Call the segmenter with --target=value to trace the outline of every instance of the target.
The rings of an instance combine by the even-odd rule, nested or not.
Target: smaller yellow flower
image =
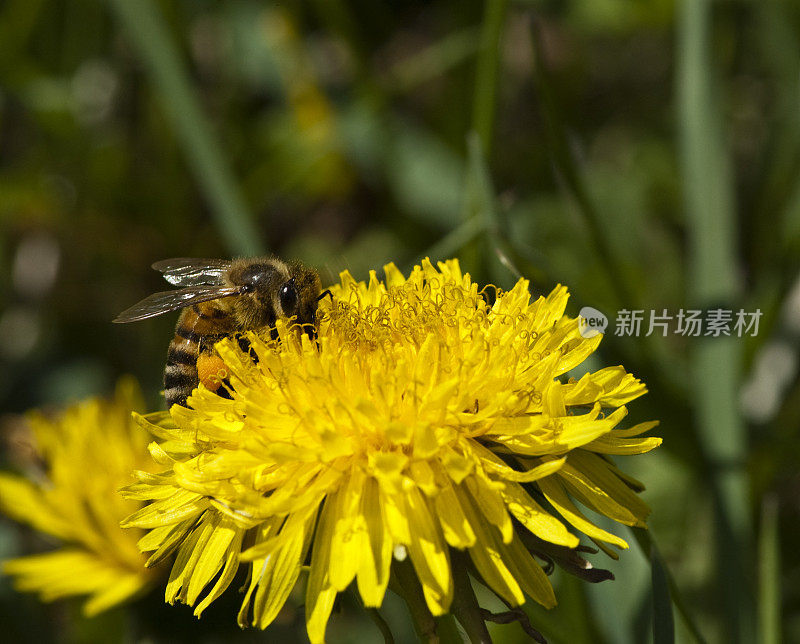
[[[132,379],[123,379],[119,383],[114,401],[90,399],[67,408],[59,418],[50,420],[35,412],[29,417],[37,454],[47,471],[29,472],[26,477],[0,472],[0,510],[10,517],[58,540],[61,546],[52,552],[21,557],[3,562],[1,571],[13,577],[16,590],[37,593],[44,602],[71,596],[90,595],[83,606],[84,614],[91,616],[124,602],[145,588],[154,577],[154,572],[143,567],[144,560],[137,547],[138,533],[119,529],[119,521],[141,505],[120,497],[116,490],[131,482],[133,469],[153,469],[147,450],[148,435],[131,420],[131,411],[141,408],[139,388]]]

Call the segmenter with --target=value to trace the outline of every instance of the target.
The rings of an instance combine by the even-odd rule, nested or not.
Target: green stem
[[[442,644],[464,644],[463,636],[459,630],[453,614],[447,613],[436,618],[438,641]]]
[[[419,256],[415,263],[418,263],[427,256],[434,262],[438,259],[446,259],[455,256],[459,249],[473,241],[478,235],[484,231],[485,225],[483,220],[475,216],[464,221],[427,249],[423,254]]]
[[[144,61],[161,96],[164,107],[171,121],[199,187],[211,205],[211,211],[221,235],[232,254],[254,255],[263,252],[263,237],[256,228],[248,208],[236,185],[231,171],[220,152],[221,148],[201,110],[200,103],[190,84],[188,76],[181,62],[178,51],[153,0],[109,0],[112,8],[127,31],[132,43]]]
[[[626,307],[635,307],[636,299],[628,283],[624,269],[609,241],[609,234],[602,222],[602,217],[595,205],[571,147],[566,125],[561,116],[563,112],[553,87],[553,82],[544,59],[544,53],[535,23],[530,28],[532,46],[534,50],[534,71],[536,87],[546,122],[545,134],[555,165],[585,222],[594,248],[618,300],[617,304]]]
[[[409,609],[416,633],[421,641],[430,644],[438,644],[439,640],[436,621],[427,606],[422,589],[410,560],[401,561],[395,560],[392,565],[392,572],[393,590],[403,598]]]
[[[630,528],[631,532],[645,556],[652,566],[655,559],[661,569],[659,573],[660,578],[658,581],[666,580],[668,593],[670,600],[674,605],[683,619],[685,625],[698,644],[705,644],[706,640],[701,633],[687,607],[670,571],[656,547],[651,532],[642,528]]]
[[[453,600],[451,604],[450,611],[464,629],[472,644],[490,644],[492,641],[484,620],[468,574],[467,567],[468,563],[464,554],[453,550],[451,566],[453,574],[454,587]]]
[[[694,307],[733,309],[737,298],[736,223],[730,163],[720,125],[723,117],[713,94],[711,55],[712,6],[710,0],[684,0],[680,6],[678,25],[678,83],[680,116],[679,123],[685,206],[688,224],[690,297]],[[745,428],[738,412],[741,340],[726,338],[700,338],[692,356],[694,383],[693,394],[700,438],[712,465],[710,482],[715,503],[717,578],[724,611],[725,640],[729,642],[751,641],[753,616],[744,592],[749,586],[744,570],[749,544],[748,487],[744,463],[747,452]]]
[[[386,91],[392,94],[402,94],[413,91],[421,84],[444,75],[451,69],[463,63],[468,58],[474,55],[478,49],[478,30],[474,28],[467,28],[447,35],[440,40],[400,61],[392,67],[391,72],[387,81]]]
[[[553,163],[567,190],[573,198],[588,228],[594,249],[612,290],[615,308],[639,309],[638,298],[625,277],[625,269],[613,251],[610,240],[611,230],[602,223],[602,217],[591,196],[579,164],[571,147],[566,125],[562,117],[563,112],[543,56],[539,31],[534,23],[531,28],[531,38],[534,51],[534,68],[536,87],[546,123],[545,132],[547,146],[553,158]],[[673,426],[680,435],[677,451],[684,460],[707,468],[705,450],[697,435],[684,420],[692,413],[687,400],[690,387],[686,382],[684,366],[670,354],[656,336],[640,338],[641,343],[629,343],[609,333],[603,343],[615,352],[623,355],[625,364],[634,366],[633,371],[653,388],[666,393],[675,400],[675,404],[662,417],[664,424]],[[593,300],[592,292],[576,290],[576,294],[587,303]],[[514,245],[520,251],[520,242],[514,239]]]
[[[13,72],[15,65],[19,63],[20,57],[20,52],[24,51],[26,45],[38,21],[44,4],[43,0],[14,0],[5,3],[0,11],[0,40],[3,44],[3,58],[1,64],[4,74]]]
[[[780,640],[781,607],[780,578],[780,557],[778,519],[778,506],[776,498],[769,494],[763,499],[762,506],[759,547],[759,641],[763,644],[778,644]]]
[[[655,544],[651,544],[650,560],[651,574],[651,585],[653,596],[653,628],[654,644],[674,644],[675,637],[674,621],[668,574]]]
[[[394,638],[391,632],[391,630],[388,624],[383,617],[378,609],[374,608],[367,608],[367,613],[379,629],[384,640],[384,644],[394,644]]]
[[[506,19],[508,0],[485,0],[484,14],[480,39],[480,48],[477,60],[473,107],[472,129],[478,133],[484,152],[488,156],[491,150],[496,107],[496,99],[501,52],[501,41]]]
[[[476,66],[471,131],[467,136],[468,152],[471,157],[474,145],[471,141],[473,137],[477,138],[477,147],[488,157],[491,151],[496,107],[496,100],[501,52],[501,41],[506,19],[508,0],[485,0],[483,17]],[[463,264],[473,275],[481,275],[485,273],[486,264],[484,260],[488,249],[485,240],[478,239],[466,244],[460,253]],[[474,168],[469,166],[465,183],[465,195],[463,211],[463,219],[468,220],[483,214],[477,206]]]

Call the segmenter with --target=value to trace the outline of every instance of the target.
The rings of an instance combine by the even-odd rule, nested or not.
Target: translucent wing
[[[152,294],[138,303],[119,314],[112,322],[119,323],[127,323],[142,320],[160,315],[164,313],[184,308],[193,304],[240,294],[242,289],[238,287],[206,286],[194,286],[186,288]]]
[[[152,268],[163,273],[164,278],[171,284],[176,286],[221,285],[225,274],[230,267],[230,260],[214,259],[182,258],[172,258],[153,263]]]

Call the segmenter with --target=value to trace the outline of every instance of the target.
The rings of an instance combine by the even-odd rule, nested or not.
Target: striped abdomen
[[[213,349],[213,344],[235,331],[235,322],[230,313],[222,309],[219,302],[212,301],[193,305],[182,310],[176,328],[175,335],[169,346],[164,376],[165,397],[168,408],[175,404],[186,406],[187,397],[199,383],[197,363],[201,354],[210,354]]]

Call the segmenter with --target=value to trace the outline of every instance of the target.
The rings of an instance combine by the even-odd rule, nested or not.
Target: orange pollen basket
[[[229,376],[228,370],[221,357],[214,353],[202,354],[198,357],[197,364],[198,379],[206,388],[212,391],[216,391],[222,385],[222,381]]]

